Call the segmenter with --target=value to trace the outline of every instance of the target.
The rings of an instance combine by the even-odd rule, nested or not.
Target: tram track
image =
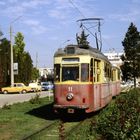
[[[56,139],[63,139],[67,137],[77,129],[79,128],[84,121],[77,122],[71,123],[73,122],[69,123],[71,122],[65,122],[58,120],[60,121],[58,121],[51,123],[36,131],[31,134],[28,135],[21,139],[22,140],[24,140],[37,139],[39,136],[40,140],[42,136],[43,137],[47,138],[47,140]]]
[[[59,120],[48,124],[34,132],[22,138],[21,140],[28,140],[39,134],[44,131],[48,130],[52,127],[53,127],[58,124],[59,124]]]
[[[67,130],[64,136],[66,138],[76,131],[79,127],[80,129],[80,126],[87,120],[84,120],[79,122],[73,126],[70,127],[72,128],[69,128],[68,132]],[[65,128],[66,130],[66,127]]]
[[[69,121],[71,122],[67,121],[62,120],[64,119],[61,120],[61,119],[54,122],[48,124],[34,132],[22,138],[21,140],[28,140],[32,139],[37,140],[37,139],[44,140],[42,139],[53,140],[59,140],[57,139],[63,140],[67,138],[77,130],[79,129],[84,122],[89,121],[93,118],[89,118],[79,121]]]
[[[68,124],[70,122],[68,122],[64,123],[65,128],[65,132],[64,139],[67,140],[68,137],[68,139],[80,129],[82,129],[80,128],[86,126],[83,124],[90,124],[94,122],[95,120],[95,116],[99,114],[97,113],[93,115],[89,118],[89,117],[84,119],[84,120],[71,124],[69,124],[72,126],[68,126],[70,125]]]

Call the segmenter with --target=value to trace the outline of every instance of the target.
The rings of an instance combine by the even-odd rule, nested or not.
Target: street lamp
[[[11,54],[10,52],[11,56],[11,86],[13,86],[14,82],[14,72],[13,67],[14,63],[13,62],[13,51],[12,38],[12,24],[20,18],[22,17],[20,16],[18,17],[10,23],[10,44]]]

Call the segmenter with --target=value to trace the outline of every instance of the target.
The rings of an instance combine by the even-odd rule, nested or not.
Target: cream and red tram
[[[54,55],[54,74],[55,78],[54,85],[55,83],[54,98],[54,110],[57,112],[64,110],[65,110],[69,113],[73,113],[77,110],[82,110],[87,113],[99,110],[110,102],[112,98],[112,96],[116,96],[120,91],[120,78],[119,69],[111,65],[106,56],[101,53],[101,52],[94,48],[89,47],[88,49],[81,48],[76,45],[69,45],[62,49],[58,49]]]

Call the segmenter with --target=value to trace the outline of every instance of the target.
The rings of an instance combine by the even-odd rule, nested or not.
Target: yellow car
[[[25,93],[31,91],[31,87],[27,86],[26,86],[22,83],[14,83],[13,86],[9,87],[5,87],[1,88],[2,93],[6,94],[9,93]]]

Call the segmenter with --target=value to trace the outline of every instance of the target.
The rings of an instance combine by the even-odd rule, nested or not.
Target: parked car
[[[124,82],[121,82],[121,88],[125,88],[128,87],[128,83]]]
[[[31,91],[36,92],[43,90],[42,89],[41,85],[38,83],[29,83],[29,87],[31,87]]]
[[[54,88],[54,86],[52,82],[48,81],[49,82],[41,82],[42,91],[43,90],[48,90],[46,91],[50,90],[53,90]]]
[[[31,91],[31,87],[27,86],[26,86],[22,83],[14,83],[13,86],[7,87],[5,87],[1,88],[2,93],[6,94],[9,93],[23,93],[30,92]]]

